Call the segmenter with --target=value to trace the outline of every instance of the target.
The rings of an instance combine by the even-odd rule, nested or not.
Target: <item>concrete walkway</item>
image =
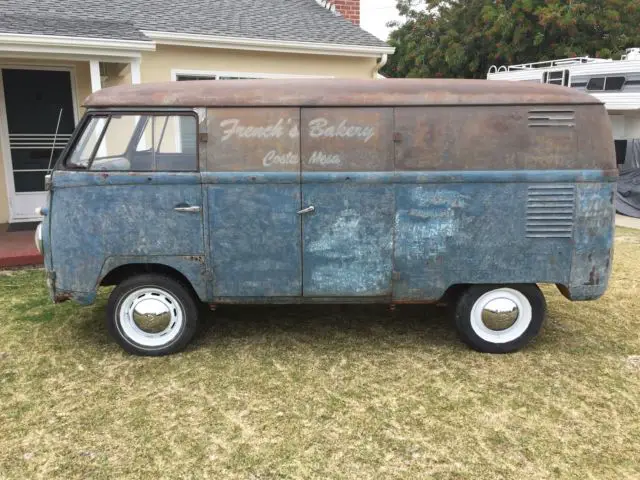
[[[616,226],[636,229],[640,229],[640,218],[636,218],[617,214],[616,217]]]

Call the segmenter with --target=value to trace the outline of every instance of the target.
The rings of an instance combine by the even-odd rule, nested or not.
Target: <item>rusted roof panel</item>
[[[354,80],[348,79],[280,79],[276,80],[237,80],[217,81],[213,80],[157,83],[118,86],[104,89],[89,96],[85,101],[86,107],[188,107],[229,106],[233,107],[292,106],[397,106],[446,105],[579,104],[600,104],[596,97],[564,87],[526,82],[491,81],[481,80],[421,79]]]

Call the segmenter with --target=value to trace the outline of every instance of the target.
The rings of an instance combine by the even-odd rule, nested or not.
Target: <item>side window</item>
[[[591,78],[587,84],[586,90],[590,91],[617,91],[622,90],[626,80],[625,76],[613,76],[609,77],[597,77]]]
[[[590,79],[589,80],[586,87],[587,91],[600,91],[604,89],[605,78],[603,77],[595,77]]]
[[[111,115],[109,119],[104,131],[97,151],[90,167],[91,170],[131,170],[131,161],[130,157],[127,153],[128,146],[137,125],[143,117],[135,117],[131,115]]]
[[[100,171],[197,171],[197,120],[195,115],[136,115],[127,113],[91,118],[70,156],[66,164],[72,168],[87,168]]]
[[[611,91],[622,90],[626,80],[622,75],[617,77],[607,77],[604,90]]]

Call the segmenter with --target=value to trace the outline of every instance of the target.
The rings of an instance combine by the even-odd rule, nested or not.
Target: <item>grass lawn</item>
[[[550,312],[539,339],[523,351],[512,355],[482,355],[463,347],[440,308],[403,307],[390,314],[384,306],[220,307],[191,348],[176,356],[155,359],[126,356],[107,335],[103,320],[107,291],[95,306],[83,308],[70,303],[54,306],[48,302],[42,270],[0,272],[0,478],[162,478],[193,477],[259,479],[283,478],[354,479],[383,478],[640,478],[640,231],[618,229],[612,282],[606,297],[596,302],[570,303],[552,287],[545,287]]]

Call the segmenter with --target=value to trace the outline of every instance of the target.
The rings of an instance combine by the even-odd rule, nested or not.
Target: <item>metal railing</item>
[[[540,69],[558,67],[589,63],[598,63],[611,61],[612,60],[597,59],[586,56],[584,57],[576,57],[528,63],[505,66],[500,66],[492,65],[489,69],[488,74],[496,73],[534,69]]]

